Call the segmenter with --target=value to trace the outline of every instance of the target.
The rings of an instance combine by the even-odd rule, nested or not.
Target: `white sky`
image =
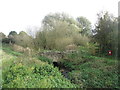
[[[101,11],[106,11],[106,10],[113,14],[114,16],[118,16],[118,1],[120,0],[0,0],[0,32],[2,32],[8,35],[9,32],[12,31],[16,31],[18,32],[24,30],[24,32],[27,28],[36,27],[40,27],[41,23],[41,21],[44,17],[46,15],[50,13],[51,11],[52,13],[59,12],[64,12],[75,18],[79,16],[83,16],[90,20],[92,23],[93,26],[97,19],[97,15],[95,15]]]

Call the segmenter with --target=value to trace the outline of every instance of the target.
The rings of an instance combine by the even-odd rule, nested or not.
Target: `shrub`
[[[89,38],[87,36],[83,36],[80,34],[76,34],[72,36],[74,37],[73,38],[74,44],[84,46],[86,46],[89,41]]]
[[[97,50],[98,52],[98,44],[97,43],[93,44],[94,43],[88,43],[87,46],[88,50],[91,55],[97,55],[98,54]]]
[[[62,38],[57,38],[55,41],[55,45],[57,50],[65,50],[65,48],[68,44],[69,45],[73,43],[73,39],[70,37],[65,38],[64,36],[64,38],[60,37]]]

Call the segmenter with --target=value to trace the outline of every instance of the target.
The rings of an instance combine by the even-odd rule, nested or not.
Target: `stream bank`
[[[65,78],[69,79],[68,74],[70,72],[72,71],[68,69],[66,68],[64,68],[66,67],[59,62],[53,62],[54,67],[57,67],[62,74]]]

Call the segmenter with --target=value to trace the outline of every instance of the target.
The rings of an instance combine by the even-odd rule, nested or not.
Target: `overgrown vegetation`
[[[50,64],[52,64],[53,60],[48,58],[44,56],[39,56],[38,59],[42,61],[47,62]]]
[[[74,83],[79,85],[79,84],[83,83],[83,86],[87,88],[87,87],[92,88],[92,87],[99,88],[114,88],[114,87],[118,88],[119,86],[118,77],[119,79],[118,66],[118,62],[117,60],[102,58],[103,57],[89,56],[88,55],[83,57],[82,57],[78,55],[76,57],[76,54],[72,54],[70,55],[69,55],[67,60],[63,60],[63,62],[62,62],[66,68],[72,69],[71,70],[71,71],[68,76],[69,76],[69,79]]]
[[[119,42],[118,44],[119,39],[117,33],[117,26],[119,18],[114,17],[107,12],[103,13],[98,13],[98,20],[95,26],[94,31],[91,27],[91,24],[89,20],[84,17],[78,17],[74,19],[70,16],[64,13],[59,13],[49,14],[43,19],[42,24],[40,29],[34,37],[30,36],[26,32],[22,31],[18,34],[14,31],[11,31],[8,36],[5,36],[4,33],[0,33],[0,39],[1,37],[0,44],[2,41],[3,47],[1,48],[2,56],[2,66],[0,66],[2,69],[3,84],[3,88],[79,88],[77,87],[84,88],[120,88],[118,81],[118,79],[120,76],[118,72],[118,59],[120,58],[119,51]],[[65,55],[61,55],[62,59],[60,57],[60,64],[64,67],[63,70],[58,70],[61,68],[54,67],[52,63],[53,63],[54,59],[51,59],[45,56],[40,56],[39,53],[42,52],[46,52],[48,51],[54,51],[65,52]],[[63,72],[68,68],[67,77],[64,77]],[[108,52],[110,50],[113,52],[110,56]]]
[[[70,17],[67,15],[63,13],[57,13],[53,14],[48,14],[43,20],[41,29],[36,36],[36,42],[40,42],[35,44],[38,45],[35,47],[46,49],[50,49],[50,50],[54,49],[59,50],[65,50],[65,47],[68,45],[74,44],[78,45],[82,45],[85,46],[89,41],[88,37],[83,34],[80,33],[83,31],[83,30],[79,23],[80,22],[78,22],[71,17]]]
[[[38,58],[30,58],[25,56],[19,57],[13,56],[14,54],[12,55],[6,54],[12,51],[7,52],[7,53],[3,51],[3,55],[2,59],[3,65],[3,72],[2,74],[3,78],[3,82],[2,87],[5,88],[74,88],[79,86],[74,84],[73,84],[67,79],[62,76],[58,69],[59,68],[54,68],[53,66],[43,62],[39,60],[36,59]]]

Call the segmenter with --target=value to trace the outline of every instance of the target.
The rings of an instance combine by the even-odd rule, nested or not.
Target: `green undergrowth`
[[[71,72],[68,73],[68,77],[66,78],[64,77],[58,69],[57,67],[53,68],[55,67],[51,64],[52,62],[52,60],[48,58],[41,56],[32,57],[24,55],[25,54],[15,54],[19,52],[17,52],[13,51],[10,47],[6,46],[4,46],[2,50],[0,50],[1,53],[2,51],[2,78],[3,78],[2,82],[3,88],[75,88],[79,87],[90,88],[120,88],[119,86],[118,79],[120,75],[118,75],[118,60],[101,57],[93,56],[86,52],[85,48],[82,48],[77,54],[76,52],[71,54],[66,55],[66,57],[61,60],[61,64],[67,69],[68,68]]]
[[[45,64],[39,66],[37,65],[29,67],[21,63],[19,63],[15,65],[11,65],[9,69],[9,70],[3,72],[4,76],[3,74],[3,80],[4,80],[3,84],[3,88],[74,88],[78,86],[74,84],[73,84],[68,80],[62,76],[60,72],[59,73],[58,69],[53,67],[53,66]]]
[[[82,87],[82,85],[80,86],[72,83],[62,75],[58,69],[59,68],[54,68],[53,65],[48,64],[47,62],[43,62],[43,61],[37,59],[37,57],[30,57],[22,55],[23,56],[19,55],[18,56],[13,54],[14,53],[10,54],[12,53],[10,52],[15,52],[10,49],[3,47],[6,48],[2,50],[2,87],[5,88],[73,88]]]
[[[20,56],[24,54],[22,53],[13,51],[11,46],[6,44],[3,44],[2,46],[2,50],[8,54],[10,54],[14,56]]]
[[[48,58],[44,56],[38,56],[38,59],[44,62],[49,62],[47,63],[52,64],[53,60]]]
[[[80,85],[82,82],[83,84],[83,86],[87,88],[120,88],[119,86],[118,79],[120,75],[118,73],[118,60],[111,59],[100,57],[93,56],[89,55],[85,55],[81,57],[80,53],[79,55],[75,54],[70,54],[66,60],[62,60],[62,64],[67,68],[68,68],[73,71],[69,73],[68,78],[74,83]]]

